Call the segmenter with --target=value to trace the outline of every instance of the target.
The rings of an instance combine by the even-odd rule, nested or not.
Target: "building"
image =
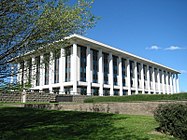
[[[94,40],[75,34],[69,37],[72,45],[66,47],[61,49],[61,54],[67,53],[65,56],[60,56],[60,54],[44,54],[40,56],[33,56],[26,61],[18,63],[18,68],[22,72],[16,77],[19,82],[31,81],[32,85],[31,90],[38,92],[42,91],[48,93],[80,95],[79,94],[85,95],[104,96],[118,96],[138,94],[171,94],[179,92],[179,80],[178,76],[179,72],[173,69],[129,53],[112,47]],[[43,59],[47,59],[49,61],[53,61],[49,64],[40,63]],[[55,56],[55,60],[50,60],[50,56]],[[23,70],[26,64],[28,67],[26,71]],[[31,70],[34,65],[36,69]],[[43,65],[43,67],[39,66]]]

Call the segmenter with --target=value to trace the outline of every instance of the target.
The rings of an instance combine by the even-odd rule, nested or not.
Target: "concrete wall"
[[[21,93],[0,93],[0,102],[21,102]]]
[[[36,108],[53,110],[57,110],[74,111],[78,111],[95,112],[114,113],[117,114],[124,114],[141,115],[145,115],[152,116],[153,114],[153,112],[159,104],[175,103],[177,102],[136,102],[132,103],[71,103],[53,104],[25,104],[25,107]],[[185,102],[179,102],[182,103],[187,103],[187,101],[183,101]]]
[[[55,99],[56,95],[54,94],[38,93],[26,93],[26,102],[46,102],[55,101]],[[21,102],[22,100],[22,94],[20,93],[0,93],[0,102]]]

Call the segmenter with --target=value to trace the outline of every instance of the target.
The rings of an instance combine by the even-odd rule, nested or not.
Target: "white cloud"
[[[157,50],[161,49],[161,48],[155,45],[154,45],[150,47],[145,48],[148,50]]]
[[[164,49],[167,50],[172,50],[170,51],[177,50],[185,49],[177,46],[171,46],[167,48]]]

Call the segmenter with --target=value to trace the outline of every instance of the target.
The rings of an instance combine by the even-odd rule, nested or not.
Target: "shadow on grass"
[[[95,113],[82,112],[60,111],[56,111],[42,110],[22,108],[0,108],[0,140],[10,140],[14,139],[25,140],[38,140],[49,139],[60,140],[64,139],[69,140],[69,139],[73,140],[77,139],[86,140],[86,139],[90,140],[94,139],[99,140],[104,139],[109,140],[113,139],[119,140],[121,139],[130,140],[134,139],[139,140],[146,140],[149,138],[140,138],[128,130],[123,130],[126,128],[118,128],[114,127],[113,123],[116,119],[113,114]],[[118,119],[127,119],[126,117],[120,118]]]

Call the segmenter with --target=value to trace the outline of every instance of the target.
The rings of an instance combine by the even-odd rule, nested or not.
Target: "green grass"
[[[142,94],[127,96],[106,96],[94,97],[88,98],[84,100],[85,103],[89,103],[106,102],[125,102],[142,101],[161,101],[165,100],[163,101],[174,100],[179,101],[183,100],[187,101],[187,93],[179,93],[181,94],[165,95],[140,95]]]
[[[143,116],[122,115],[116,114],[92,113],[84,112],[60,111],[42,110],[23,108],[0,107],[0,139],[3,140],[50,140],[103,140],[101,139],[108,140],[174,140],[174,138],[163,134],[157,133],[153,130],[158,126],[153,117]]]

